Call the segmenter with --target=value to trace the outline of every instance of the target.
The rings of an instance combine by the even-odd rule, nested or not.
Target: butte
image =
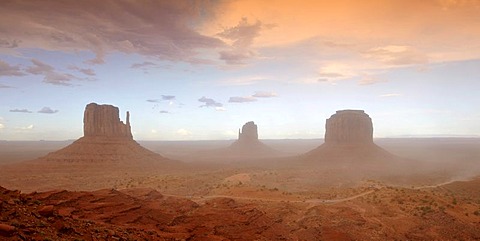
[[[242,156],[252,156],[250,157],[259,156],[267,156],[276,154],[276,151],[265,144],[259,140],[258,133],[258,128],[256,124],[252,121],[250,121],[243,125],[241,129],[238,133],[238,139],[227,148],[227,151],[233,155]]]
[[[222,148],[210,150],[200,151],[196,153],[194,157],[190,157],[190,159],[213,162],[222,162],[220,163],[231,162],[244,163],[251,161],[278,156],[280,153],[276,150],[270,147],[259,140],[258,129],[257,125],[252,120],[243,125],[241,129],[238,132],[238,139],[231,144],[230,146]]]
[[[127,167],[175,164],[177,161],[170,160],[139,145],[133,138],[131,131],[129,111],[126,114],[126,123],[120,121],[118,108],[111,105],[99,105],[95,103],[90,103],[85,107],[83,123],[84,136],[75,141],[70,145],[57,151],[50,153],[36,161],[54,163],[111,164],[119,166],[129,166]]]
[[[326,120],[325,143],[307,153],[300,156],[301,161],[322,168],[335,168],[368,171],[385,171],[388,169],[393,169],[405,160],[388,152],[374,143],[373,138],[373,126],[371,118],[362,110],[339,110]]]

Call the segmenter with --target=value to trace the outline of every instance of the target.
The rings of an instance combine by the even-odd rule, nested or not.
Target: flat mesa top
[[[336,111],[336,114],[349,113],[365,114],[364,110],[352,110],[349,109],[345,110],[340,110]]]

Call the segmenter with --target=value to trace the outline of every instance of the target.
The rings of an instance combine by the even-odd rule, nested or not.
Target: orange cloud
[[[253,0],[243,0],[241,1],[225,1],[216,8],[214,17],[202,25],[202,34],[211,35],[221,32],[223,29],[238,25],[238,20],[246,18],[252,22],[258,21],[275,27],[264,31],[256,37],[252,44],[257,47],[283,46],[313,38],[319,38],[328,43],[332,44],[355,43],[357,51],[364,51],[369,49],[392,45],[409,46],[421,53],[425,53],[432,56],[432,61],[439,61],[477,58],[480,53],[479,41],[480,37],[480,1],[460,1],[433,0],[423,1],[380,1],[368,0],[364,1],[348,0],[331,1],[323,0],[306,0],[293,2],[286,0],[259,1]]]

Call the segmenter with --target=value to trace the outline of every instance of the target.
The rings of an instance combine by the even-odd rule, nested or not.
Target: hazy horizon
[[[88,103],[109,104],[119,107],[121,120],[125,120],[125,112],[130,110],[133,135],[136,140],[235,140],[240,126],[252,120],[259,126],[259,139],[322,139],[324,134],[325,119],[341,109],[362,109],[372,118],[375,138],[444,137],[480,137],[480,97],[477,93],[480,88],[480,1],[474,1],[320,1],[306,0],[295,2],[280,0],[259,2],[254,0],[210,1],[161,1],[143,2],[86,0],[78,2],[44,1],[0,1],[0,140],[73,140],[83,136],[83,110]]]
[[[403,136],[399,136],[373,137],[374,140],[402,139],[480,139],[480,136],[472,135],[452,135],[448,136],[444,135],[421,135],[415,136],[405,135]],[[133,136],[135,141],[146,142],[184,142],[221,141],[234,141],[239,138],[211,139],[138,139]],[[13,142],[38,142],[42,141],[53,142],[63,142],[74,141],[84,136],[82,134],[81,136],[75,137],[68,139],[33,139],[29,140],[27,139],[0,139],[0,141]],[[316,141],[314,140],[324,141],[323,134],[322,137],[316,138],[280,138],[272,139],[258,137],[260,141],[280,141],[284,140],[301,141]]]

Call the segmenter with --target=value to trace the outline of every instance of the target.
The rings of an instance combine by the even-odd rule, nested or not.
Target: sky
[[[340,0],[336,1],[310,0],[198,0],[161,1],[137,0],[84,0],[80,1],[52,0],[33,1],[1,0],[0,5],[0,140],[58,140],[77,139],[83,135],[83,110],[89,102],[119,106],[122,121],[129,110],[134,138],[140,140],[198,140],[235,139],[239,128],[250,120],[258,125],[260,139],[298,139],[323,138],[326,119],[340,109],[362,109],[373,119],[374,137],[421,137],[454,136],[480,137],[480,0]]]

